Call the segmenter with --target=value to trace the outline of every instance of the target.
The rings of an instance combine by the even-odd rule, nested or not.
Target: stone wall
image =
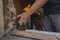
[[[9,31],[12,27],[11,28],[12,24],[12,21],[16,18],[16,14],[14,5],[13,0],[0,0],[0,36],[2,36]]]
[[[4,34],[4,24],[3,13],[3,4],[2,0],[0,0],[0,39]]]

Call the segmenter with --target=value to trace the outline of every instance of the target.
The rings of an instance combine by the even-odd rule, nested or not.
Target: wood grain
[[[60,39],[60,36],[56,35],[51,35],[38,33],[27,32],[23,31],[18,31],[12,35],[17,36],[21,36],[19,37],[23,36],[21,37],[33,38],[46,40],[55,40]]]

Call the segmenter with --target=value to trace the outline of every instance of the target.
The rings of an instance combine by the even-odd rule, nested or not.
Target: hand
[[[20,22],[19,23],[21,24],[26,22],[30,16],[29,17],[29,13],[25,12],[17,16],[19,17],[20,15],[21,19],[20,17]]]

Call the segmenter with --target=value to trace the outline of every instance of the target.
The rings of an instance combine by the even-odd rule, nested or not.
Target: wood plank
[[[16,10],[17,15],[20,14],[20,10],[22,10],[22,1],[20,0],[14,0],[14,2]]]
[[[60,35],[50,35],[42,33],[28,32],[22,31],[18,31],[12,35],[19,36],[31,38],[41,39],[46,40],[55,40],[59,39],[60,40]],[[54,34],[54,33],[53,32],[53,34]]]

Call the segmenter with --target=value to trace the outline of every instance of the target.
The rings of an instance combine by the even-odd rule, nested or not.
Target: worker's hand
[[[29,13],[25,12],[17,16],[20,17],[18,16],[22,17],[20,19],[20,24],[21,24],[27,21],[30,16],[29,17]]]

